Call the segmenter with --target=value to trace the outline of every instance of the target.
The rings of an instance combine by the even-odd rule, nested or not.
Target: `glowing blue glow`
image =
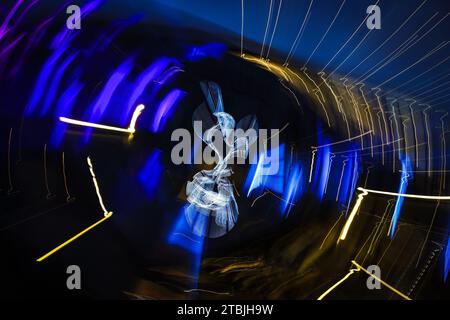
[[[57,106],[55,113],[56,117],[65,116],[69,116],[77,97],[83,86],[82,84],[78,83],[78,81],[74,81],[63,93],[58,101]],[[53,148],[58,148],[62,141],[67,125],[66,123],[59,121],[58,120],[56,125],[52,132],[49,145]]]
[[[408,185],[408,180],[410,176],[411,168],[410,161],[408,156],[405,156],[405,158],[402,162],[402,174],[398,193],[402,194],[405,193]],[[391,239],[392,239],[395,233],[396,226],[399,218],[402,206],[404,201],[404,197],[399,196],[396,201],[396,202],[392,219],[391,226],[390,235]]]
[[[278,173],[273,175],[269,175],[265,174],[270,170],[266,169],[275,164],[268,161],[269,157],[265,156],[262,152],[258,158],[258,163],[250,165],[250,169],[245,182],[244,187],[247,192],[247,198],[251,194],[253,190],[261,190],[266,187],[271,190],[280,194],[283,193],[285,177],[284,173],[285,161],[285,145],[283,144],[278,147],[270,150],[270,154],[278,153],[278,157],[273,158],[278,160]],[[256,162],[255,159],[252,163]]]
[[[330,147],[323,147],[316,150],[316,159],[315,164],[314,175],[312,183],[312,187],[318,198],[322,201],[324,194],[328,177],[330,161]]]
[[[129,58],[122,63],[113,73],[97,98],[95,103],[90,109],[89,122],[98,122],[102,117],[115,91],[119,85],[129,73],[133,66],[133,59]]]
[[[200,265],[204,244],[204,237],[194,234],[191,227],[186,219],[187,215],[185,210],[189,210],[189,204],[181,208],[173,228],[169,233],[167,241],[170,245],[175,245],[189,252],[192,256],[192,264],[191,271],[194,278],[198,277]],[[198,214],[194,218],[196,227],[206,229],[207,221],[206,215]],[[203,234],[206,232],[204,229]]]
[[[353,157],[352,158],[353,163],[352,174],[351,172],[352,177],[350,189],[348,193],[347,200],[348,198],[346,214],[347,215],[350,208],[350,204],[353,197],[354,191],[355,193],[356,186],[359,176],[358,154],[355,150]]]
[[[151,129],[152,132],[159,132],[164,126],[166,122],[170,116],[174,111],[176,107],[185,95],[185,92],[178,89],[173,89],[166,95],[160,103],[156,111],[152,122]]]
[[[49,78],[58,60],[66,50],[68,48],[62,45],[59,49],[52,53],[52,54],[47,60],[43,66],[40,72],[33,91],[25,110],[25,115],[29,116],[33,113],[44,93],[45,88]]]
[[[181,209],[174,227],[172,231],[169,234],[168,241],[170,244],[174,244],[196,255],[201,255],[203,247],[203,243],[204,237],[194,234],[191,227],[187,221],[185,212],[191,206],[185,205]],[[206,228],[205,215],[197,214],[194,219],[198,228]]]
[[[160,162],[161,155],[161,151],[155,149],[148,158],[144,166],[139,173],[138,176],[139,181],[144,188],[146,193],[149,198],[153,199],[156,195],[157,188],[159,184],[163,169],[163,168]]]
[[[140,75],[136,82],[137,84],[129,98],[125,115],[123,118],[123,124],[127,123],[134,107],[136,107],[137,101],[151,81],[157,78],[159,74],[160,74],[165,70],[171,61],[167,58],[160,58],[145,69]]]
[[[227,50],[226,44],[218,43],[210,43],[200,46],[193,46],[189,48],[185,58],[189,61],[196,62],[208,58],[212,58],[217,60],[221,59]]]
[[[447,243],[445,254],[444,269],[444,282],[446,282],[449,274],[450,268],[450,236]]]
[[[247,176],[246,181],[244,185],[246,190],[247,190],[247,197],[249,197],[252,191],[264,185],[266,176],[262,176],[261,172],[262,172],[263,159],[263,155],[261,155],[258,160],[258,158],[257,154],[253,155],[258,161],[257,164],[252,164],[251,163],[249,172]],[[253,163],[255,162],[254,160]]]
[[[292,208],[292,206],[295,202],[302,190],[302,169],[299,162],[292,166],[290,171],[288,175],[289,179],[287,185],[286,190],[283,195],[283,199],[286,200],[281,202],[281,212],[283,217],[289,213]]]
[[[78,53],[73,53],[75,54],[72,54],[62,62],[55,74],[51,82],[51,84],[47,92],[47,94],[42,108],[40,114],[41,117],[45,116],[50,108],[51,104],[56,96],[57,90],[59,86],[64,73],[76,57]]]

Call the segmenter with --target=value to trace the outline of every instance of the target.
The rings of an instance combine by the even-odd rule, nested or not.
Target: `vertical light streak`
[[[346,124],[348,138],[350,138],[350,130],[348,121],[345,112],[342,108],[342,97],[340,96],[338,97],[333,90],[331,86],[326,80],[325,76],[325,72],[319,72],[318,74],[322,80],[328,88],[332,94],[335,100],[338,110],[341,114]]]
[[[335,154],[331,153],[330,152],[329,163],[326,179],[324,193],[325,194],[327,193],[329,178],[331,170],[331,165],[332,167],[333,160],[336,156]]]
[[[247,197],[249,197],[251,192],[255,189],[259,187],[263,182],[263,177],[260,171],[262,170],[262,168],[264,161],[264,153],[262,153],[259,158],[258,163],[256,166],[256,170],[249,188],[248,187]]]
[[[431,177],[432,167],[432,147],[430,130],[429,125],[429,117],[427,113],[425,112],[430,109],[431,109],[431,106],[427,104],[422,104],[419,106],[426,106],[426,108],[422,110],[422,113],[424,117],[425,130],[427,137],[427,147],[428,161],[427,165],[428,169],[428,177]]]
[[[284,83],[282,79],[279,79],[280,84],[287,90],[291,93],[295,100],[298,106],[302,106],[301,105],[297,97],[293,91],[286,85]],[[303,114],[303,110],[302,108],[300,109],[302,112]]]
[[[141,104],[137,106],[132,116],[129,127],[128,126],[128,131],[133,134],[136,130],[135,129],[136,122],[138,118],[141,114],[145,107],[143,104]]]
[[[314,0],[311,0],[308,8],[302,23],[292,45],[286,58],[283,65],[288,66],[289,65],[289,61],[291,58],[295,53],[300,43],[300,40],[304,32],[307,22],[309,19],[310,15],[310,11]]]
[[[410,121],[409,117],[400,115],[402,116],[399,117],[404,119],[402,121],[404,140],[404,149],[403,147],[404,155],[406,156],[408,152],[408,150],[413,148],[413,146],[410,147],[408,141],[408,137],[409,135],[407,131],[407,125],[406,123]]]
[[[341,187],[342,183],[342,181],[344,174],[346,164],[349,159],[347,158],[343,160],[343,162],[341,174],[337,190],[336,198],[336,202],[338,201]]]
[[[410,14],[406,20],[392,33],[391,34],[387,39],[383,41],[383,43],[378,46],[375,50],[371,51],[371,53],[357,65],[344,76],[345,77],[346,77],[354,71],[362,64],[380,49],[396,34],[400,31],[403,27],[417,12],[428,0],[424,0],[414,11],[414,12]]]
[[[391,103],[392,109],[392,116],[394,120],[396,132],[397,134],[397,141],[398,155],[400,158],[401,154],[400,135],[400,133],[398,121],[396,115],[394,104],[397,100],[398,99],[394,99]],[[395,140],[395,135],[394,138],[393,140]]]
[[[312,180],[313,168],[314,170],[315,155],[317,151],[317,149],[315,148],[313,148],[312,153],[311,165],[310,168],[309,182],[310,184]]]
[[[372,165],[371,163],[367,168],[366,178],[365,179],[364,188],[366,188],[369,175],[370,171],[370,169],[374,167],[373,163]]]
[[[273,0],[270,0],[270,4],[269,11],[267,19],[265,31],[263,40],[260,54],[260,58],[261,60],[264,52],[264,48],[267,35],[272,15]]]
[[[416,168],[419,168],[420,167],[419,162],[419,144],[418,140],[417,129],[415,121],[414,112],[412,106],[417,102],[413,99],[410,99],[411,103],[409,105],[410,113],[413,126],[413,128],[415,139],[415,164]]]
[[[283,0],[280,0],[279,4],[276,18],[274,26],[271,37],[268,47],[268,50],[266,54],[266,59],[268,59],[270,52],[274,36],[276,32],[277,27],[280,13]]]
[[[47,192],[46,198],[49,199],[53,197],[54,196],[51,192],[49,187],[47,171],[47,144],[45,144],[44,147],[44,153],[43,157],[44,163],[44,171],[45,185]]]
[[[240,45],[241,47],[240,54],[242,58],[244,56],[243,51],[244,33],[244,0],[241,0],[241,41]]]
[[[366,113],[368,120],[370,124],[370,131],[372,132],[369,137],[370,139],[371,156],[373,159],[374,155],[373,140],[373,136],[374,128],[372,116],[370,112],[370,108],[371,109],[368,105],[364,110]]]
[[[338,241],[341,240],[345,240],[351,225],[356,215],[363,200],[364,196],[365,196],[369,193],[365,190],[363,190],[363,192],[359,194],[356,202],[344,226],[342,230]]]
[[[282,214],[284,216],[289,213],[293,205],[295,205],[294,201],[295,201],[302,187],[302,170],[299,164],[295,164],[291,170],[290,177],[286,186],[287,187],[287,191],[284,196],[283,202],[281,206]]]
[[[383,135],[384,137],[384,134],[381,122],[380,115],[381,111],[380,111],[377,113],[378,123],[380,127],[381,132],[382,131],[380,135],[381,139],[381,145],[382,151],[381,149],[382,157],[382,163],[383,167],[385,163],[384,150],[384,144],[385,146]]]
[[[387,205],[379,223],[376,229],[367,252],[367,255],[371,253],[374,247],[374,244],[379,240],[382,235],[382,231],[385,225],[384,223],[387,219],[386,216],[387,216],[390,209],[392,207],[393,199],[391,199],[387,201]]]
[[[335,68],[330,73],[328,76],[329,78],[333,74],[349,59],[362,44],[364,41],[374,29],[370,29],[364,36],[347,56],[344,60],[342,60],[340,64]],[[377,2],[378,4],[378,1]]]
[[[339,222],[340,220],[344,215],[344,210],[339,216],[335,223],[333,225],[324,238],[324,239],[321,244],[321,247],[320,245],[319,249],[320,251],[323,247],[326,241],[331,233]]]
[[[400,214],[403,205],[404,199],[402,196],[399,196],[396,201],[396,202],[388,233],[392,239],[395,233],[396,227]],[[404,194],[407,188],[408,184],[408,180],[410,177],[409,170],[410,172],[410,165],[408,156],[405,156],[405,158],[402,162],[402,174],[398,194]]]
[[[288,70],[290,72],[300,80],[305,88],[308,94],[310,93],[309,89],[304,80],[296,73],[287,67],[286,66],[286,70]]]
[[[440,200],[438,200],[435,207],[431,221],[428,229],[424,240],[420,251],[418,256],[416,264],[416,268],[418,267],[419,263],[426,245],[430,233],[437,213],[437,211],[440,205]]]
[[[385,137],[385,141],[387,144],[391,144],[390,143],[388,132],[387,123],[385,115],[382,104],[380,99],[381,99],[379,95],[378,95],[381,90],[379,87],[374,87],[376,88],[372,88],[376,97],[379,108],[382,115],[382,117],[384,124]]]
[[[100,205],[103,211],[105,217],[113,213],[107,210],[103,202],[102,196],[101,196],[98,184],[93,167],[90,157],[87,157],[87,161],[94,185],[99,202]]]
[[[317,93],[320,92],[321,94],[320,90],[314,89],[313,91],[317,98],[320,104],[321,105],[326,117],[327,121],[328,127],[332,127],[331,126],[330,120],[328,115],[327,110],[324,104],[320,98]]]
[[[443,119],[449,114],[446,111],[445,114],[440,118],[441,124],[441,141],[442,145],[441,152],[441,159],[442,157],[440,176],[440,185],[439,194],[441,195],[442,194],[442,190],[445,190],[446,155],[445,153],[446,149],[445,140],[445,132]],[[417,260],[416,267],[418,266],[421,257],[427,241],[433,225],[437,212],[438,209],[440,205],[440,201],[439,200],[436,204],[430,225],[429,227]]]
[[[66,193],[66,202],[71,202],[73,199],[70,194],[69,191],[67,181],[66,171],[65,164],[65,154],[66,153],[62,152],[62,169],[64,184],[65,189]]]
[[[354,96],[352,92],[347,84],[348,79],[346,78],[341,78],[340,80],[342,81],[343,79],[343,84],[349,97],[350,97],[352,104],[354,112],[355,110],[357,120],[358,122],[358,127],[361,135],[363,131],[362,121],[361,120],[361,115],[358,108],[357,103]],[[361,138],[361,146],[364,150],[364,141],[362,135]]]
[[[370,136],[371,154],[372,159],[374,155],[373,146],[373,137],[375,130],[372,115],[370,111],[371,108],[370,107],[365,96],[363,88],[366,85],[363,83],[358,83],[360,92],[366,107],[364,110],[366,112],[368,125],[370,129],[372,132]]]
[[[352,39],[363,25],[365,24],[367,19],[369,16],[369,14],[368,13],[361,22],[359,26],[357,28],[334,55],[322,69],[321,71],[324,71],[328,66]],[[378,1],[374,4],[376,5],[378,4],[380,0],[376,0]]]
[[[387,55],[366,72],[360,77],[355,81],[365,81],[378,72],[386,66],[398,58],[412,47],[416,45],[423,37],[435,27],[438,25],[436,24],[423,35],[417,39],[419,33],[421,29],[425,28],[428,23],[439,13],[437,12],[425,22],[406,40],[400,44],[397,48]],[[438,24],[441,22],[439,20]]]
[[[350,203],[353,196],[353,193],[357,182],[359,177],[358,172],[358,155],[356,150],[354,151],[353,162],[352,179],[350,188],[350,193],[348,197],[348,203],[347,205],[346,216],[350,207]]]
[[[306,71],[307,71],[307,68],[301,68],[302,71],[309,80],[313,83],[316,88],[315,91],[319,92],[322,99],[323,103],[325,103],[325,99],[323,94],[316,82],[312,79]],[[319,100],[320,102],[320,98],[318,98]],[[313,91],[314,93],[314,90]]]
[[[338,17],[341,10],[344,5],[346,0],[343,0],[336,14],[328,27],[326,31],[314,49],[306,61],[303,66],[303,68],[305,68],[312,57],[322,43],[337,18]]]
[[[392,136],[392,170],[393,174],[395,172],[396,162],[396,157],[395,140],[396,142],[393,126],[392,115],[389,119],[390,123],[390,125]]]

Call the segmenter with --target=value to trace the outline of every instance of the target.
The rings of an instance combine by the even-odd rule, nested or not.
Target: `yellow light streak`
[[[105,125],[96,123],[89,122],[77,120],[65,117],[59,117],[59,120],[63,122],[75,125],[88,127],[101,129],[106,130],[121,132],[132,134],[136,132],[135,127],[137,119],[145,108],[145,106],[141,104],[142,105],[138,105],[133,113],[130,123],[129,127],[127,129],[118,127]]]
[[[364,191],[371,193],[387,195],[394,196],[398,196],[402,197],[413,198],[431,200],[450,200],[450,196],[436,196],[424,195],[408,194],[402,193],[388,192],[384,191],[367,189],[360,187],[357,190]]]
[[[49,252],[36,260],[37,262],[41,262],[47,258],[60,250],[80,237],[89,231],[108,219],[113,215],[113,211],[107,211],[104,205],[103,200],[101,196],[96,178],[93,168],[92,163],[89,157],[87,157],[87,161],[92,178],[96,191],[99,202],[101,207],[104,212],[104,218],[103,218],[66,241]]]
[[[399,193],[382,191],[380,190],[374,190],[358,187],[357,190],[363,192],[357,196],[358,198],[342,230],[338,241],[341,240],[345,240],[349,229],[357,213],[362,202],[364,197],[369,193],[379,194],[391,196],[411,198],[421,199],[428,200],[450,200],[450,196],[438,196],[422,195]]]
[[[320,296],[317,300],[321,300],[340,285],[341,284],[345,281],[353,274],[360,271],[359,269],[351,269],[342,279],[337,282]]]
[[[103,211],[105,217],[110,213],[106,208],[103,202],[98,185],[92,163],[90,157],[87,157],[87,161],[89,168],[93,181],[96,191],[97,196],[101,207]]]
[[[363,193],[359,194],[356,202],[342,230],[340,235],[339,240],[345,240],[346,237],[349,229],[357,213],[362,202],[364,197],[368,194],[368,192],[364,190]],[[358,188],[358,190],[362,189],[363,188]]]
[[[145,107],[143,104],[139,104],[141,105],[138,105],[133,113],[128,130],[130,133],[134,133],[136,131],[135,128],[136,123],[137,119],[141,114]]]
[[[350,270],[346,275],[327,290],[316,300],[321,300],[334,290],[345,281],[353,274],[356,272],[362,271],[364,272],[381,283],[385,286],[390,290],[400,296],[406,300],[412,300],[410,297],[401,292],[397,289],[387,283],[380,278],[366,270],[365,268],[360,265],[354,260],[350,262],[357,268],[355,269],[350,269]]]
[[[292,81],[290,77],[286,72],[284,69],[284,67],[274,63],[267,60],[256,57],[249,54],[245,54],[242,58],[249,61],[253,62],[262,66],[271,72],[279,77],[281,77],[285,80],[291,83]]]
[[[240,263],[232,264],[220,270],[220,273],[226,273],[230,271],[238,269],[239,270],[244,269],[255,268],[262,265],[261,261],[255,261],[257,262],[247,263]]]
[[[89,127],[107,130],[114,131],[122,132],[126,133],[130,133],[128,129],[104,125],[95,123],[77,120],[64,117],[59,117],[59,120],[63,122],[75,125]]]
[[[79,233],[63,243],[52,250],[46,254],[36,260],[37,262],[41,262],[47,258],[63,248],[83,235],[112,216],[112,212],[111,212],[106,216],[89,227]]]
[[[355,261],[353,260],[350,262],[358,268],[358,269],[363,271],[381,283],[392,291],[400,296],[406,300],[412,300],[411,298],[401,292],[384,281],[380,278],[373,274],[369,272]]]

